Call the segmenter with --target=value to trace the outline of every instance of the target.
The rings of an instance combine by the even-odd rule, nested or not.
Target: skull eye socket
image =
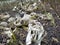
[[[24,20],[22,20],[21,23],[22,25],[24,22]]]
[[[31,31],[31,34],[33,34],[33,31]]]
[[[36,41],[38,38],[38,34],[36,37]]]

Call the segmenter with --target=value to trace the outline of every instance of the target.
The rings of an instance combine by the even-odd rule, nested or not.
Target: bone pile
[[[37,45],[41,45],[41,42],[44,36],[43,33],[44,35],[44,29],[41,23],[37,21],[37,17],[39,17],[35,14],[37,13],[26,14],[25,12],[24,14],[21,18],[21,16],[17,14],[13,17],[7,13],[8,14],[1,14],[0,17],[0,30],[3,30],[1,34],[6,34],[10,39],[7,40],[7,43],[10,43],[8,42],[12,40],[10,40],[13,35],[13,33],[15,33],[18,29],[17,28],[21,29],[18,27],[21,26],[29,33],[27,33],[26,40],[26,45],[30,45],[32,42],[32,41],[36,43]],[[27,25],[27,28],[25,28],[22,26],[24,26]],[[12,29],[13,28],[15,29]],[[42,35],[43,35],[43,36],[42,37]]]

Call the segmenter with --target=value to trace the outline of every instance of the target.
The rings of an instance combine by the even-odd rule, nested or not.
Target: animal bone
[[[37,20],[33,20],[29,23],[28,27],[29,25],[28,32],[26,39],[26,45],[28,45],[32,43],[33,40],[36,44],[40,45],[43,37],[42,34],[43,36],[44,31],[43,27],[41,23],[36,21]],[[34,24],[33,25],[33,23],[34,23]]]

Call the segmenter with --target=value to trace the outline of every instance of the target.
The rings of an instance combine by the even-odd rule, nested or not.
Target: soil
[[[43,45],[60,45],[60,5],[57,5],[57,8],[58,16],[55,10],[52,10],[48,8],[47,7],[47,11],[51,13],[53,16],[55,20],[55,24],[57,25],[53,26],[49,24],[51,23],[47,20],[44,20],[40,19],[42,20],[37,19],[43,24],[45,25],[43,25],[46,32],[47,32],[47,36],[43,39],[42,44]],[[6,39],[8,39],[8,37],[6,35],[0,34],[0,45],[5,45]],[[25,45],[25,38],[27,37],[20,36],[20,39],[24,45]],[[17,13],[19,12],[7,11],[11,16],[13,16]],[[26,35],[28,33],[26,31],[22,30],[21,35],[23,32],[23,35]],[[0,13],[4,13],[5,12],[0,12]],[[34,45],[36,44],[32,44],[30,45]],[[48,7],[50,6],[45,6]],[[1,33],[1,29],[0,31]],[[46,5],[47,5],[47,4],[46,3]],[[5,37],[5,38],[4,39],[4,37]],[[2,41],[3,40],[5,41]]]

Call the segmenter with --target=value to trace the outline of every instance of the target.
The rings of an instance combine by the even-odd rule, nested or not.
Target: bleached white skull
[[[29,26],[28,31],[28,33],[26,39],[26,45],[28,45],[32,43],[33,40],[37,45],[40,45],[43,37],[42,36],[44,32],[44,31],[43,27],[41,23],[35,20],[31,20],[28,26]]]

